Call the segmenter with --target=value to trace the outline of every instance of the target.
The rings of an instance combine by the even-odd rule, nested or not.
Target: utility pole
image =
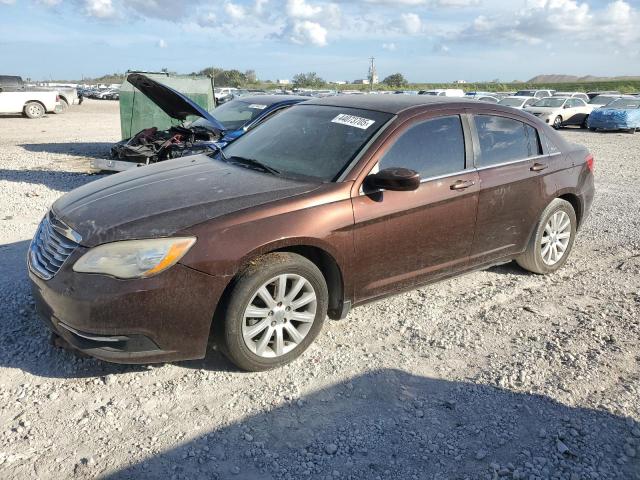
[[[370,57],[369,78],[370,92],[371,90],[372,92],[373,88],[374,81],[377,81],[377,74],[375,64],[375,57]]]

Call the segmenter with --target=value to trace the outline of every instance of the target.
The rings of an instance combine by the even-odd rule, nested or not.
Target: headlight
[[[171,267],[182,258],[196,241],[195,237],[181,237],[179,238],[167,238],[123,241],[100,245],[91,249],[80,258],[73,266],[75,272],[104,274],[124,279],[149,277],[157,274]]]

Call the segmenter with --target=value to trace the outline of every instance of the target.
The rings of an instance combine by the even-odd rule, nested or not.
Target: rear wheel
[[[563,123],[563,120],[561,116],[557,116],[554,121],[553,124],[553,128],[557,130],[561,128]]]
[[[250,371],[262,371],[289,363],[304,352],[320,332],[327,312],[328,292],[324,277],[316,265],[300,255],[282,252],[269,254],[260,258],[241,273],[232,292],[224,315],[222,332],[218,340],[223,353],[240,368]]]
[[[24,112],[27,117],[33,119],[42,117],[46,113],[44,108],[41,103],[35,102],[28,102],[24,108]]]
[[[515,260],[523,268],[536,274],[546,274],[554,272],[559,269],[565,264],[574,243],[577,226],[577,218],[572,205],[567,201],[560,199],[554,199],[544,210],[534,232],[524,253]]]

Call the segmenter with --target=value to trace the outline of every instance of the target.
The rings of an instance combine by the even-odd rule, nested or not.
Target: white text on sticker
[[[354,127],[365,130],[376,122],[373,120],[347,114],[340,114],[333,119],[331,123],[336,123]]]

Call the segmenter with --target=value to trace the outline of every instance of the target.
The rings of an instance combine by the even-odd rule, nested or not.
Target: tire
[[[327,314],[328,302],[328,291],[325,279],[317,266],[304,257],[292,253],[280,252],[265,255],[253,262],[239,274],[223,313],[223,324],[217,340],[221,351],[238,367],[247,371],[263,371],[287,364],[302,354],[319,334]],[[280,280],[284,275],[285,295],[279,295]],[[256,318],[245,316],[250,307],[257,314]],[[260,292],[266,290],[270,304]],[[295,291],[299,281],[304,284],[299,291]],[[297,334],[297,338],[292,335],[292,328]],[[301,307],[295,304],[307,301]],[[314,295],[314,300],[308,301]]]
[[[525,251],[515,260],[522,268],[536,274],[550,274],[561,268],[565,263],[571,252],[575,239],[577,228],[577,218],[573,206],[567,201],[560,199],[554,199],[543,211]],[[549,258],[555,255],[551,246],[543,259],[544,247],[550,243],[556,246],[555,251],[561,256],[557,258]],[[558,221],[556,233],[550,233],[552,223],[554,216]],[[566,218],[571,223],[564,229],[560,228],[564,223]],[[569,238],[564,238],[567,233]]]
[[[44,117],[45,113],[45,108],[40,103],[36,102],[28,102],[24,108],[24,113],[27,117],[32,119]]]
[[[558,130],[563,127],[562,126],[563,120],[561,116],[557,116],[554,120],[553,125],[552,125],[554,129]]]
[[[61,98],[60,100],[61,108],[59,112],[55,112],[61,114],[66,112],[69,108],[69,104],[65,99]]]
[[[581,125],[582,130],[583,129],[587,129],[589,128],[588,125],[589,116],[587,115],[583,121]]]

